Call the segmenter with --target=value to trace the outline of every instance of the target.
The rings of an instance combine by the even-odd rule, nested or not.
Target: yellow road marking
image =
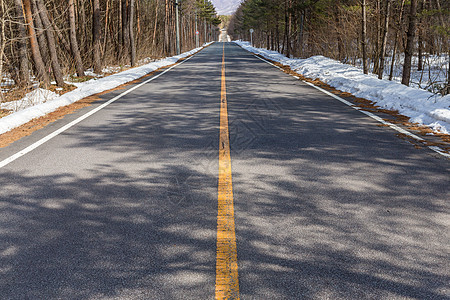
[[[220,127],[219,160],[218,206],[217,229],[217,246],[216,269],[215,299],[240,299],[239,292],[237,257],[234,214],[230,149],[228,121],[225,74],[225,50],[223,45],[221,85]]]

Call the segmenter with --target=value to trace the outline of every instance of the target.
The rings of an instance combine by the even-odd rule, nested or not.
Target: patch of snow
[[[68,105],[84,98],[116,87],[139,78],[151,72],[163,67],[176,63],[179,59],[184,58],[197,52],[211,43],[208,43],[201,47],[183,53],[178,55],[151,62],[142,66],[134,68],[102,78],[95,78],[85,82],[77,83],[77,89],[60,96],[49,94],[53,92],[40,89],[36,90],[34,94],[26,99],[18,100],[17,104],[12,104],[20,108],[22,104],[30,102],[37,104],[33,106],[22,109],[0,119],[0,134],[4,133],[14,128],[24,124],[34,119],[45,115],[56,110],[60,107]],[[86,72],[86,75],[97,76],[94,73]]]
[[[25,97],[19,100],[3,103],[0,104],[0,109],[4,109],[9,110],[15,112],[26,109],[26,108],[47,102],[59,97],[59,95],[49,90],[44,89],[38,88],[25,95]]]
[[[12,80],[8,74],[0,74],[1,75],[0,78],[0,92],[8,92],[10,89],[15,83],[13,79]]]
[[[14,80],[9,77],[10,76],[3,75],[2,77],[2,81],[0,83],[0,87],[8,87],[14,85]]]
[[[392,110],[397,110],[402,114],[410,117],[412,122],[416,122],[425,125],[438,132],[450,134],[450,95],[443,96],[413,87],[408,87],[396,82],[385,80],[379,80],[375,74],[364,74],[359,68],[322,56],[315,56],[305,59],[299,59],[289,58],[277,52],[259,48],[252,47],[249,42],[236,41],[234,42],[249,51],[285,65],[288,65],[292,70],[309,78],[318,79],[339,90],[350,93],[356,96],[370,100],[376,103],[379,107]]]
[[[412,56],[412,68],[411,73],[410,86],[429,91],[433,93],[439,93],[440,90],[445,87],[447,80],[446,71],[448,68],[448,54],[439,55],[431,55],[425,52],[423,59],[423,68],[421,71],[417,70],[418,62],[418,56]],[[402,73],[404,57],[404,53],[396,54],[396,63],[394,63],[393,74],[393,81],[401,83],[402,77]],[[386,56],[385,61],[384,72],[383,76],[387,78],[389,77],[392,60],[392,56]],[[361,70],[363,69],[362,63],[362,59],[357,59],[350,64],[354,65]],[[369,61],[368,64],[368,68],[369,72],[372,72],[374,67],[374,63]]]

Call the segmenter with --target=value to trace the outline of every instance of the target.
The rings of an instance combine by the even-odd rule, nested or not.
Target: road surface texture
[[[219,154],[229,141],[222,141],[221,108],[227,107],[233,195],[238,277],[228,298],[259,299],[450,299],[450,193],[450,161],[426,148],[419,149],[399,138],[392,129],[378,126],[374,120],[271,66],[231,43],[215,43],[153,81],[140,87],[28,153],[0,169],[0,299],[212,299],[217,297],[218,272],[218,204]],[[102,96],[101,101],[64,118],[0,150],[0,162],[122,92],[115,91]],[[225,73],[222,77],[223,50],[225,54]]]

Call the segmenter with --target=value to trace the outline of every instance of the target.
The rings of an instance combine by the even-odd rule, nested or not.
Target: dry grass
[[[3,94],[3,103],[19,100],[23,98],[24,98],[25,95],[34,90],[31,88],[22,88],[12,87],[9,91]]]
[[[7,110],[3,109],[0,109],[0,118],[4,117],[10,114],[11,112]]]

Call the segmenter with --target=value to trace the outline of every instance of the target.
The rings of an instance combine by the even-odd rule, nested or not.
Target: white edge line
[[[407,131],[396,125],[386,121],[372,113],[361,109],[360,107],[354,105],[350,102],[313,84],[303,80],[301,81],[306,84],[324,93],[345,104],[360,112],[381,123],[391,128],[416,140],[421,141],[425,141],[424,139],[408,131]],[[426,146],[431,150],[445,157],[450,158],[450,154],[444,152],[444,150],[439,147],[435,146]],[[281,70],[281,68],[266,60],[254,54],[255,57]],[[297,78],[296,76],[290,75],[292,76]]]
[[[111,99],[99,106],[60,128],[22,150],[0,162],[0,168],[4,167],[15,160],[39,147],[40,146],[55,137],[87,118],[92,115],[116,101],[129,93],[142,86],[156,79],[167,72],[185,62],[194,56],[194,55],[190,56],[182,61],[177,63],[165,70],[159,74],[141,83],[123,92],[117,96]]]

